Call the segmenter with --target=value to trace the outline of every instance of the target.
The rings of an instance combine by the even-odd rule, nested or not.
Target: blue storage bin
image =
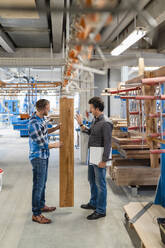
[[[14,124],[16,125],[13,125],[14,130],[28,130],[28,125]]]
[[[28,137],[29,135],[28,130],[20,130],[20,136],[23,137]]]
[[[112,155],[119,155],[121,154],[117,151],[119,150],[114,149],[112,149]]]
[[[128,130],[128,128],[126,127],[120,127],[120,130],[123,132],[127,132]]]

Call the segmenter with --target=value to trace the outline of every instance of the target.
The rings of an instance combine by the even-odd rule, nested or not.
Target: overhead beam
[[[0,58],[0,67],[48,67],[52,66],[53,67],[64,66],[65,64],[65,60],[61,58],[61,59],[52,58],[46,57],[48,58],[35,58],[33,57],[29,58],[23,57],[21,58]]]
[[[15,53],[8,53],[3,51],[3,49],[0,49],[0,67],[51,67],[49,66],[57,67],[59,66],[60,67],[65,65],[65,60],[63,59],[61,54],[54,54],[51,58],[50,49],[44,48],[26,48],[28,49],[22,48],[17,48],[15,51]]]
[[[119,14],[120,15],[115,15],[112,21],[111,25],[108,26],[105,30],[102,35],[103,42],[107,41],[111,42],[123,31],[134,18],[136,14],[135,11],[130,11],[130,9],[124,12]],[[139,11],[143,9],[151,0],[139,0],[138,3],[138,7]]]
[[[0,46],[8,53],[13,53],[15,52],[15,48],[12,42],[7,35],[1,28],[0,31]]]
[[[109,56],[109,58],[104,61],[100,59],[89,61],[91,62],[87,65],[94,68],[104,69],[111,68],[117,68],[123,66],[127,66],[131,67],[134,66],[138,66],[138,56],[136,56],[133,54],[131,55],[127,55],[113,56]],[[142,53],[141,56],[142,57],[144,58],[145,66],[150,66],[148,67],[155,66],[164,66],[165,56],[164,54],[152,53],[154,54],[148,54]]]
[[[165,14],[164,16],[165,10],[165,6],[163,1],[161,0],[157,0],[156,2],[154,1],[150,1],[152,2],[148,4],[143,15],[142,16],[139,11],[139,14],[136,20],[136,26],[138,27],[142,27],[146,28],[147,33],[150,34],[150,32],[154,31],[156,27],[157,27],[165,21]],[[135,24],[133,22],[129,23],[131,24],[127,23],[127,29],[125,29],[125,31],[123,26],[125,22],[123,19],[118,25],[119,28],[114,29],[114,32],[112,32],[107,44],[105,45],[111,44],[111,46],[115,47],[119,45],[135,28]],[[151,28],[151,23],[154,22],[154,26],[152,27]],[[144,16],[145,14],[146,18],[144,20]],[[116,38],[117,36],[117,40],[116,42]],[[147,20],[148,17],[148,22]],[[119,30],[120,32],[117,31]]]
[[[63,21],[64,13],[62,12],[54,12],[51,10],[51,16],[52,32],[52,36],[53,52],[57,53],[61,52],[62,46],[63,28]],[[64,0],[50,0],[50,9],[54,9],[54,8],[59,7],[63,8],[64,6]]]

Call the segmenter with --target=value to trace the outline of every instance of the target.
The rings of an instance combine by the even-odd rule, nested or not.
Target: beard
[[[48,112],[46,110],[43,114],[44,116],[48,116]]]

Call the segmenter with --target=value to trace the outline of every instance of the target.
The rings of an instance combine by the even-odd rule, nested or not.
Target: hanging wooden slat
[[[60,101],[60,122],[62,126],[60,130],[60,140],[63,144],[63,145],[60,149],[60,207],[72,207],[74,204],[74,100],[70,98],[61,98]]]

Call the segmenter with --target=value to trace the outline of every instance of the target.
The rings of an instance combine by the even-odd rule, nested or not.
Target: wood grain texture
[[[74,100],[70,98],[61,98],[60,101],[60,122],[62,126],[60,130],[60,141],[63,142],[63,146],[60,149],[60,207],[70,207],[74,206]]]
[[[146,100],[144,103],[145,114],[146,118],[146,136],[147,136],[151,133],[156,133],[157,131],[157,122],[156,118],[150,118],[149,115],[151,113],[155,113],[156,111],[156,101],[154,100]],[[142,87],[143,93],[143,95],[154,95],[156,94],[156,90],[155,86],[150,86],[146,85]],[[150,154],[151,167],[154,168],[158,168],[159,166],[159,156],[156,154]],[[147,138],[147,143],[152,150],[157,149],[157,143],[153,141],[149,138]],[[151,77],[151,74],[148,72],[145,73],[145,78]]]
[[[133,226],[136,232],[141,240],[143,247],[148,248],[152,248],[150,247],[156,248],[160,248],[165,247],[161,241],[159,227],[156,221],[157,218],[160,217],[164,218],[165,214],[165,210],[162,206],[158,205],[153,205],[133,224]],[[141,202],[130,202],[128,205],[124,206],[125,213],[126,213],[129,219],[131,219],[141,210],[145,207],[147,203]]]
[[[124,186],[133,185],[133,186],[140,185],[157,185],[160,174],[160,169],[158,168],[153,168],[146,166],[136,166],[132,165],[134,166],[116,166],[112,167],[110,171],[110,175],[112,175],[112,179],[113,179],[116,185],[120,186]]]

